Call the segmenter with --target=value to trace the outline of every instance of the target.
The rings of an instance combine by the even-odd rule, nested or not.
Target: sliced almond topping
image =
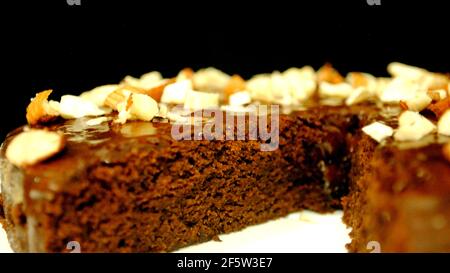
[[[429,90],[427,91],[427,95],[431,98],[433,102],[436,102],[444,99],[448,97],[447,92],[445,89],[438,89],[436,90]]]
[[[446,99],[439,101],[433,104],[429,105],[427,109],[428,109],[433,112],[436,116],[438,118],[440,118],[449,108],[450,110],[450,97],[447,97]]]
[[[399,120],[399,127],[395,133],[394,138],[399,141],[416,141],[431,133],[431,132],[435,131],[436,127],[434,124],[423,116],[416,112],[410,111],[405,111],[400,115]]]
[[[140,89],[151,89],[155,87],[160,85],[163,80],[162,76],[159,72],[155,71],[151,72],[150,72],[143,75],[138,79],[131,76],[128,76],[124,78],[123,83],[130,86]]]
[[[113,92],[109,94],[106,98],[104,102],[104,105],[111,108],[112,109],[117,110],[117,108],[118,104],[123,102],[127,100],[131,93],[131,91],[125,87],[122,86],[121,88],[117,89]]]
[[[150,121],[159,111],[158,105],[156,101],[151,97],[143,94],[134,94],[130,97],[132,98],[132,102],[129,108],[130,114],[131,114],[133,118],[144,121]]]
[[[432,101],[432,99],[424,92],[417,92],[416,94],[407,100],[405,102],[408,107],[409,110],[415,111],[419,112],[428,107]]]
[[[416,92],[420,92],[420,85],[413,81],[407,79],[399,78],[395,78],[387,84],[384,89],[380,91],[379,95],[379,99],[383,102],[388,103],[397,103],[402,100],[406,102],[408,100],[415,96]]]
[[[279,71],[276,71],[272,73],[271,78],[271,82],[272,102],[283,105],[288,105],[292,104],[293,100],[292,95],[290,91],[290,88],[289,83],[285,78]]]
[[[163,104],[159,104],[159,111],[156,116],[162,118],[167,118],[168,110],[168,109],[167,105]]]
[[[116,122],[124,124],[128,120],[133,120],[150,121],[157,115],[159,111],[158,104],[154,99],[147,95],[134,93],[129,96],[127,100],[118,104],[117,107],[119,112],[118,119],[114,121]]]
[[[352,105],[364,102],[371,98],[372,97],[372,93],[367,89],[367,87],[360,86],[360,87],[355,88],[352,92],[347,98],[346,101],[346,105]]]
[[[63,150],[65,146],[65,140],[62,134],[43,130],[31,129],[16,136],[9,144],[6,151],[6,158],[13,164],[18,167],[30,166],[38,163],[50,158]]]
[[[112,85],[108,85],[100,86],[95,88],[90,91],[85,92],[80,95],[80,97],[86,100],[90,101],[100,107],[104,106],[104,102],[108,95],[121,87],[119,85],[111,84]]]
[[[288,86],[290,91],[290,97],[292,97],[292,102],[296,104],[303,102],[311,98],[317,89],[316,74],[313,68],[309,66],[305,66],[301,68],[290,68],[283,72],[282,75]]]
[[[352,72],[348,74],[347,78],[349,82],[354,88],[361,87],[367,87],[369,83],[369,81],[367,77],[362,73],[358,72]]]
[[[251,97],[249,92],[247,91],[238,91],[240,92],[236,92],[230,95],[229,100],[229,105],[234,106],[240,106],[251,103]]]
[[[408,110],[409,110],[409,108],[406,102],[405,102],[401,100],[399,103],[400,108],[405,111]]]
[[[177,78],[171,79],[163,79],[160,73],[156,71],[155,71],[142,75],[139,79],[129,76],[125,77],[122,83],[126,86],[126,88],[135,93],[145,94],[151,96],[154,100],[160,101],[164,88],[168,85],[175,82]]]
[[[192,80],[192,79],[194,75],[194,71],[190,68],[183,68],[178,74],[176,78],[176,81],[188,80]]]
[[[112,110],[104,108],[103,109],[99,107],[92,102],[84,99],[78,96],[69,95],[65,95],[61,97],[61,100],[58,107],[61,116],[66,119],[74,119],[83,117],[88,116],[101,116],[107,114]]]
[[[432,90],[446,89],[449,83],[449,78],[445,75],[437,73],[428,72],[421,80],[423,89]]]
[[[99,118],[94,118],[87,121],[86,120],[86,125],[91,126],[96,126],[108,121],[109,120],[111,119],[107,117],[97,117]]]
[[[400,77],[411,80],[415,80],[416,81],[421,79],[424,75],[428,73],[428,71],[424,69],[421,68],[408,65],[397,62],[393,62],[388,65],[387,69],[390,74],[394,77]]]
[[[158,102],[160,102],[164,90],[167,86],[176,82],[176,79],[174,78],[172,79],[164,80],[163,82],[158,85],[154,87],[149,89],[145,89],[137,90],[136,93],[140,93],[145,94],[151,97]]]
[[[229,97],[234,93],[240,91],[244,91],[246,88],[246,83],[244,79],[238,75],[233,75],[228,82],[224,89],[224,98],[225,102],[228,102]]]
[[[185,109],[198,110],[202,109],[215,108],[219,107],[219,94],[217,93],[213,93],[201,92],[192,90],[188,90],[185,101],[184,106]]]
[[[161,101],[162,103],[173,104],[183,104],[185,101],[186,96],[187,92],[193,88],[191,80],[182,80],[174,83],[170,84],[165,87],[161,97]]]
[[[450,110],[446,110],[446,111],[439,120],[438,125],[438,133],[443,135],[450,136]]]
[[[351,95],[354,89],[353,88],[350,84],[344,82],[336,84],[334,84],[327,82],[321,82],[319,88],[319,94],[321,98],[325,98],[329,97],[345,99]]]
[[[331,64],[327,63],[318,70],[317,75],[317,80],[320,82],[326,82],[334,84],[336,84],[344,82],[344,78],[340,75],[338,71],[333,68]]]
[[[259,74],[261,75],[256,75],[252,77],[248,82],[247,80],[247,90],[250,92],[252,99],[261,101],[265,102],[269,102],[273,100],[272,88],[271,79],[271,75],[269,74]]]
[[[390,127],[382,123],[378,122],[375,122],[371,124],[362,128],[362,131],[378,142],[382,142],[385,139],[392,136],[394,132],[394,130]]]
[[[230,79],[229,75],[215,68],[209,67],[210,68],[201,69],[195,73],[194,72],[193,79],[194,90],[207,91],[214,91],[219,92],[223,91],[225,87]]]
[[[35,125],[39,123],[45,123],[51,121],[59,115],[53,108],[49,106],[48,98],[52,92],[52,90],[49,90],[38,93],[28,106],[27,108],[26,119],[30,125]]]

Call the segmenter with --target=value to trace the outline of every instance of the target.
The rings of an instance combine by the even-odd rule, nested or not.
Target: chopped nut
[[[445,88],[449,81],[448,77],[442,74],[430,72],[424,69],[395,62],[388,65],[388,71],[392,76],[397,78],[401,78],[405,80],[413,81],[420,84],[420,87],[425,90],[432,90]]]
[[[251,101],[251,97],[249,92],[247,91],[238,91],[240,92],[233,93],[229,98],[229,105],[234,106],[241,106],[247,104],[249,104]]]
[[[439,120],[438,123],[438,133],[443,135],[450,136],[450,110],[446,110],[446,111]]]
[[[379,98],[382,102],[389,103],[397,103],[401,100],[405,102],[415,96],[416,93],[420,92],[420,85],[415,82],[406,79],[400,78],[396,78],[387,84],[387,85],[379,94]]]
[[[87,121],[86,120],[86,125],[90,126],[94,126],[99,125],[109,120],[109,118],[107,117],[100,117],[98,118],[94,118]]]
[[[440,118],[446,111],[446,110],[450,109],[450,97],[447,97],[446,99],[439,101],[433,104],[429,105],[427,109],[428,109],[433,112],[436,116],[438,118]]]
[[[80,95],[80,97],[86,100],[90,101],[99,107],[105,106],[104,105],[105,100],[111,93],[120,88],[120,85],[103,85],[105,86],[100,86],[95,88],[90,91],[85,92]]]
[[[128,88],[122,86],[121,88],[117,89],[113,92],[109,94],[106,98],[104,102],[104,105],[109,107],[112,109],[117,110],[117,108],[118,104],[123,102],[127,100],[131,93],[131,91],[127,89]]]
[[[222,92],[230,80],[230,76],[223,72],[215,68],[209,67],[210,68],[201,69],[195,73],[194,72],[193,79],[194,90],[207,91],[211,91]]]
[[[408,110],[409,110],[409,108],[406,102],[405,102],[401,100],[399,103],[400,108],[405,111]]]
[[[133,120],[150,121],[156,116],[159,111],[158,104],[153,98],[147,95],[143,94],[132,93],[127,99],[126,101],[123,101],[117,105],[117,109],[119,113],[116,122],[124,124],[128,120]]]
[[[390,84],[392,82],[392,78],[388,78],[380,77],[378,78],[376,78],[376,80],[374,84],[374,92],[377,97],[380,98],[383,94],[385,90]]]
[[[18,167],[30,166],[38,163],[50,158],[63,150],[65,145],[64,137],[59,133],[42,130],[31,129],[16,136],[9,144],[6,151],[6,158],[13,164]]]
[[[353,91],[353,87],[349,84],[344,82],[336,84],[334,84],[327,82],[321,82],[319,88],[319,93],[320,97],[324,98],[331,97],[345,99],[351,95]]]
[[[159,102],[161,98],[163,91],[166,86],[175,82],[177,78],[169,79],[163,79],[160,73],[155,71],[143,75],[138,79],[128,76],[124,78],[123,82],[127,89],[135,93],[145,94],[150,96],[154,99]]]
[[[347,98],[346,101],[346,105],[352,105],[367,101],[369,99],[372,97],[372,93],[365,87],[361,86],[356,88],[355,88]]]
[[[372,75],[367,73],[355,72],[349,72],[346,78],[346,81],[351,84],[353,88],[363,87],[366,89],[365,93],[370,95],[375,94],[376,91],[378,86],[378,82],[377,78]]]
[[[48,122],[59,116],[58,112],[57,112],[49,105],[48,98],[52,92],[52,90],[49,90],[38,93],[28,106],[27,108],[26,119],[30,125],[35,125],[39,123],[43,123]]]
[[[433,90],[446,89],[449,83],[449,78],[446,76],[442,74],[429,72],[421,79],[421,84],[424,89],[429,90]]]
[[[290,95],[292,98],[294,103],[302,102],[307,100],[311,98],[315,91],[317,87],[316,74],[313,68],[309,66],[306,66],[301,68],[291,68],[283,72],[282,75],[284,79],[287,83],[289,87],[290,91]]]
[[[432,101],[432,99],[424,92],[417,92],[415,95],[405,101],[406,105],[407,105],[409,110],[420,112],[421,111],[428,107]]]
[[[367,78],[368,77],[365,77],[363,73],[357,72],[352,72],[348,74],[347,78],[349,83],[355,88],[360,87],[364,87],[368,86],[369,82]]]
[[[179,72],[176,78],[176,82],[186,80],[192,80],[192,79],[194,75],[194,71],[190,68],[185,68]]]
[[[209,93],[196,91],[192,90],[188,90],[185,101],[184,106],[184,108],[194,110],[206,109],[211,108],[215,108],[219,106],[219,94],[217,93]]]
[[[448,97],[447,92],[445,89],[438,89],[436,90],[429,90],[427,91],[427,95],[431,98],[433,102],[436,102],[444,99]]]
[[[316,80],[316,74],[314,70],[311,66],[305,66],[301,68],[299,68],[293,67],[288,69],[282,73],[284,78],[289,79],[301,79]]]
[[[278,71],[276,71],[272,73],[271,78],[271,82],[272,102],[283,105],[289,105],[293,103],[293,99],[290,90],[289,82],[285,80],[284,76]]]
[[[151,97],[147,95],[141,94],[132,94],[131,98],[132,102],[128,109],[131,115],[132,115],[132,119],[136,119],[144,121],[150,121],[159,111],[158,105],[156,101]]]
[[[428,71],[424,69],[404,64],[396,62],[393,62],[388,65],[387,69],[390,74],[394,77],[401,77],[406,79],[418,81],[419,80],[426,74],[428,73]]]
[[[271,83],[271,75],[269,74],[259,74],[261,75],[256,75],[252,77],[248,82],[247,80],[247,90],[250,92],[252,99],[261,101],[266,102],[270,102],[274,99],[273,98]]]
[[[167,86],[176,82],[176,81],[175,77],[174,79],[171,79],[163,81],[161,84],[150,89],[144,90],[141,92],[140,93],[148,95],[158,102],[160,102],[164,90]]]
[[[416,112],[410,111],[405,111],[400,115],[399,120],[399,127],[394,136],[395,139],[399,141],[414,141],[419,140],[425,136],[432,132],[436,129],[436,126],[430,121],[423,116]]]
[[[244,91],[246,88],[246,84],[244,79],[238,75],[233,75],[228,82],[224,89],[225,102],[228,102],[229,97],[234,93],[240,91]]]
[[[61,100],[58,108],[61,116],[66,119],[72,119],[79,118],[87,116],[99,116],[107,114],[112,110],[108,109],[103,109],[99,107],[92,102],[84,99],[80,97],[71,95],[65,95],[61,97]]]
[[[150,72],[143,75],[138,79],[131,76],[128,76],[124,78],[123,83],[130,86],[140,89],[144,89],[148,90],[153,88],[159,86],[163,80],[163,79],[160,73],[156,71],[152,71],[154,72]]]
[[[378,142],[382,142],[385,139],[392,136],[394,132],[392,128],[382,123],[378,122],[375,122],[371,124],[362,128],[362,131]]]
[[[156,116],[159,117],[163,118],[167,118],[168,110],[168,109],[167,105],[163,104],[159,104],[159,111]]]
[[[344,82],[344,78],[340,75],[338,71],[333,68],[331,64],[327,63],[318,70],[317,74],[317,78],[318,82],[326,82],[334,84],[338,84]]]
[[[192,90],[192,82],[189,80],[183,80],[167,85],[162,93],[161,100],[162,103],[172,104],[183,104],[185,100],[188,90]]]

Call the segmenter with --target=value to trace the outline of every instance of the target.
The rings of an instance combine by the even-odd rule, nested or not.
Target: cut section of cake
[[[328,64],[316,72],[310,67],[258,75],[247,81],[212,68],[195,71],[183,69],[176,78],[164,79],[156,71],[138,78],[126,77],[122,83],[100,87],[77,96],[65,95],[58,101],[49,100],[50,91],[39,93],[28,108],[27,119],[29,124],[10,133],[1,147],[1,179],[0,218],[12,247],[16,252],[65,252],[68,243],[77,241],[84,252],[166,252],[213,239],[218,235],[235,231],[304,209],[323,213],[344,208],[344,222],[352,228],[350,251],[367,252],[369,243],[376,241],[385,252],[450,251],[450,175],[448,143],[448,77],[417,68],[395,63],[387,67],[394,78],[378,78],[365,73],[351,73],[345,78]]]

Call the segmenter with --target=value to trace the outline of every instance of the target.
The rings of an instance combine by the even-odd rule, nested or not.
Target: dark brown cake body
[[[175,141],[170,134],[171,125],[167,123],[155,123],[133,122],[122,125],[105,124],[87,128],[83,126],[84,119],[68,121],[51,129],[63,130],[68,137],[67,149],[58,157],[25,169],[17,169],[3,158],[3,190],[5,214],[4,224],[15,251],[64,252],[69,241],[79,241],[83,251],[128,252],[167,251],[212,239],[216,235],[239,230],[249,225],[255,224],[286,215],[291,212],[306,209],[322,212],[331,211],[340,208],[340,198],[347,193],[347,174],[350,169],[347,143],[374,112],[370,107],[321,107],[281,116],[279,149],[271,152],[260,151],[260,141]]]

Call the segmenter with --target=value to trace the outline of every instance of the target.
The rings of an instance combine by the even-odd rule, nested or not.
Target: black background
[[[419,1],[381,0],[381,6],[369,6],[366,0],[294,1],[277,0],[265,1],[138,1],[105,1],[81,0],[81,6],[69,6],[65,0],[52,1],[34,1],[30,4],[21,2],[19,9],[2,10],[3,15],[8,16],[7,22],[3,23],[3,44],[10,47],[3,51],[3,59],[12,60],[10,68],[19,78],[24,87],[17,86],[2,92],[7,100],[6,107],[2,107],[3,120],[0,133],[2,138],[9,131],[25,122],[25,107],[36,92],[52,88],[56,94],[51,98],[58,100],[60,95],[69,93],[76,94],[99,85],[118,82],[126,75],[137,76],[156,69],[168,77],[174,76],[183,67],[201,68],[213,65],[231,74],[238,73],[247,78],[256,73],[282,70],[294,66],[312,65],[316,69],[326,62],[331,62],[343,73],[350,71],[367,71],[380,76],[386,75],[386,65],[393,61],[399,61],[437,71],[446,72],[450,71],[449,13],[444,1]]]

